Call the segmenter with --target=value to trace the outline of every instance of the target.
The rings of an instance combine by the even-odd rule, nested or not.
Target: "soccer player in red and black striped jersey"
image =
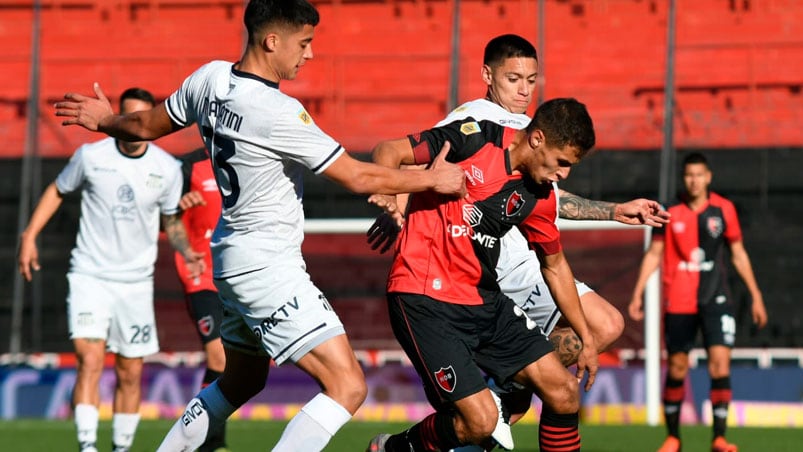
[[[679,203],[669,208],[672,220],[669,228],[654,229],[653,240],[642,261],[639,275],[629,308],[629,314],[635,320],[643,319],[642,296],[648,278],[662,262],[662,288],[664,304],[664,330],[668,359],[668,367],[663,397],[668,436],[660,450],[664,452],[678,452],[681,446],[679,433],[680,409],[685,396],[684,383],[689,370],[688,353],[694,344],[698,329],[702,331],[704,345],[708,354],[708,369],[711,380],[710,398],[713,410],[713,452],[735,452],[738,448],[724,439],[729,404],[731,397],[730,366],[730,351],[734,344],[735,331],[734,304],[726,280],[726,247],[730,249],[731,262],[751,294],[753,320],[758,327],[763,327],[768,320],[761,293],[756,282],[750,261],[742,241],[742,234],[735,207],[729,200],[708,190],[713,176],[706,158],[701,153],[692,153],[685,157],[683,164],[684,195]]]
[[[446,159],[463,167],[468,177],[468,196],[458,199],[437,195],[415,194],[410,197],[405,225],[396,243],[396,252],[388,283],[388,301],[392,330],[422,379],[427,397],[437,411],[405,432],[395,435],[380,434],[368,444],[371,451],[426,451],[449,450],[459,446],[486,443],[497,425],[498,411],[481,371],[502,383],[514,381],[536,392],[544,403],[539,427],[541,451],[574,451],[580,448],[578,425],[579,398],[578,381],[559,361],[543,330],[500,290],[496,273],[500,238],[513,227],[519,228],[541,260],[544,278],[565,317],[586,345],[578,360],[578,378],[588,371],[587,389],[592,385],[597,366],[597,350],[581,306],[571,270],[563,254],[555,219],[558,209],[553,183],[563,179],[596,142],[592,122],[584,105],[573,99],[552,99],[539,107],[529,125],[521,130],[504,127],[492,121],[478,121],[470,117],[376,146],[373,156],[376,162],[390,167],[431,162],[442,147],[450,150]]]
[[[206,148],[200,148],[179,157],[182,167],[183,183],[182,196],[179,205],[183,212],[181,217],[188,235],[188,239],[193,249],[203,252],[206,263],[206,269],[201,275],[194,277],[187,272],[182,254],[175,252],[175,265],[179,279],[182,284],[188,312],[194,323],[196,331],[202,344],[206,358],[206,367],[201,386],[205,388],[217,379],[225,369],[225,354],[220,335],[220,328],[223,316],[223,306],[212,278],[212,255],[210,247],[210,240],[221,213],[221,195],[218,189],[210,159]],[[205,442],[199,447],[198,452],[222,451],[226,449],[225,426],[206,438]]]

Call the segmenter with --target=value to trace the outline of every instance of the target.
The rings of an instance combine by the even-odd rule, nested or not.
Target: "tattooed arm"
[[[185,228],[181,220],[180,214],[171,214],[169,215],[162,215],[162,224],[168,240],[173,248],[183,256],[191,277],[195,277],[199,276],[207,269],[203,258],[204,254],[193,250],[189,242]]]
[[[559,200],[560,204],[559,215],[563,219],[582,220],[612,220],[631,225],[647,225],[655,227],[660,227],[669,222],[669,215],[658,202],[640,198],[624,203],[616,203],[592,200],[587,199],[561,189]]]

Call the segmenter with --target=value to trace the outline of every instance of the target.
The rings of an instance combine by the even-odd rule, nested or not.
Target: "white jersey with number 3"
[[[317,174],[321,173],[344,152],[343,147],[317,127],[311,117],[297,100],[279,91],[278,84],[235,69],[231,62],[217,61],[203,66],[188,78],[179,90],[167,100],[168,113],[177,124],[184,125],[196,120],[212,153],[212,160],[223,199],[222,215],[211,241],[215,278],[224,278],[267,267],[278,262],[295,260],[304,265],[300,247],[303,240],[304,215],[302,205],[304,167]]]

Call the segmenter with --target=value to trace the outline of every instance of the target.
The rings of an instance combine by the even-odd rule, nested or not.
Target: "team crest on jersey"
[[[454,390],[456,382],[456,374],[452,366],[450,366],[445,368],[441,368],[434,373],[438,386],[444,390],[451,393]]]
[[[298,112],[298,116],[301,121],[306,125],[310,125],[312,123],[312,119],[308,112],[303,108]]]
[[[471,121],[473,122],[468,122],[461,125],[460,130],[464,135],[469,135],[477,133],[481,131],[479,124],[475,121]]]
[[[203,317],[197,321],[198,331],[204,336],[209,336],[214,328],[214,319],[209,315]]]
[[[514,191],[507,200],[505,206],[505,214],[507,217],[511,217],[519,213],[522,209],[525,203],[523,196],[516,191]]]
[[[708,217],[707,220],[707,228],[709,233],[712,238],[718,238],[721,234],[723,230],[723,220],[719,217]]]
[[[482,218],[483,214],[481,210],[473,204],[465,204],[462,208],[462,216],[465,223],[474,228],[480,225]]]
[[[117,196],[119,201],[125,203],[133,201],[135,196],[134,191],[131,186],[127,184],[122,184],[124,185],[119,186],[117,190]]]

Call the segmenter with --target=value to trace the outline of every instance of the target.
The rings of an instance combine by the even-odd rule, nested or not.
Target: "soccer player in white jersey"
[[[69,93],[56,106],[56,116],[67,116],[64,125],[76,124],[119,137],[157,138],[196,122],[211,154],[223,200],[223,213],[212,239],[213,263],[217,286],[226,310],[221,331],[227,355],[223,375],[192,399],[183,414],[162,442],[159,451],[192,451],[231,414],[265,386],[271,358],[278,364],[292,362],[314,378],[323,389],[288,424],[273,451],[320,451],[363,402],[367,391],[363,374],[339,320],[323,294],[310,282],[300,250],[303,233],[303,222],[301,174],[304,167],[324,175],[354,192],[387,194],[433,190],[443,194],[460,196],[465,193],[465,176],[459,166],[445,162],[445,151],[427,171],[401,171],[363,162],[349,156],[338,143],[320,130],[299,102],[279,91],[279,81],[294,79],[302,66],[313,57],[311,43],[319,17],[316,9],[305,0],[252,0],[246,7],[244,20],[248,33],[247,48],[238,63],[212,61],[189,76],[175,93],[152,111],[115,117],[97,84],[95,98]]]
[[[519,35],[505,34],[494,38],[486,45],[481,76],[487,87],[486,97],[466,102],[455,109],[435,125],[440,126],[469,117],[479,120],[489,120],[511,128],[524,129],[532,120],[525,112],[531,103],[536,82],[538,65],[535,47]],[[560,322],[562,316],[543,278],[537,256],[527,245],[526,240],[517,228],[513,228],[501,238],[499,258],[496,269],[500,289],[523,309],[550,337],[562,363],[567,366],[576,362],[583,344],[572,329]],[[560,189],[553,183],[559,200],[559,217],[578,220],[615,220],[626,224],[660,226],[666,223],[668,217],[657,202],[644,199],[637,199],[621,204],[589,200]],[[608,348],[622,333],[624,326],[623,315],[606,300],[582,282],[575,281],[589,327],[600,352]],[[492,387],[501,394],[512,423],[520,419],[530,406],[532,394],[504,388]],[[369,232],[369,239],[375,248],[383,247],[386,251],[395,237],[396,224],[379,218]],[[383,196],[375,196],[370,199],[381,207],[389,207],[398,225],[402,223],[401,209],[393,200]],[[512,447],[505,432],[496,431],[493,438],[503,446]],[[483,450],[478,446],[467,446],[454,451]],[[404,196],[397,196],[397,203],[405,204]]]
[[[186,258],[189,272],[197,275],[203,271],[203,255],[192,250],[178,212],[182,180],[178,161],[156,145],[144,141],[128,142],[107,138],[80,147],[54,181],[47,187],[22,235],[18,259],[19,271],[30,282],[33,271],[40,268],[36,238],[61,204],[64,194],[81,191],[81,211],[79,229],[67,276],[69,285],[67,304],[69,329],[77,357],[77,372],[73,395],[74,414],[80,451],[96,452],[96,435],[98,426],[99,386],[106,350],[115,354],[115,372],[117,377],[113,405],[113,451],[129,451],[139,421],[140,385],[144,356],[159,352],[153,302],[153,272],[156,259],[160,216],[170,243]],[[132,87],[120,96],[120,110],[123,114],[152,108],[156,102],[150,92]]]

